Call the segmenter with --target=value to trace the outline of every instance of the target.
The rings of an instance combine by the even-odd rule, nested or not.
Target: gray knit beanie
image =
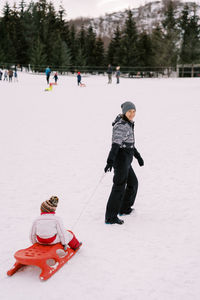
[[[136,111],[136,106],[131,102],[127,102],[129,101],[125,102],[121,105],[123,115],[124,114],[126,114],[126,112],[132,109]]]

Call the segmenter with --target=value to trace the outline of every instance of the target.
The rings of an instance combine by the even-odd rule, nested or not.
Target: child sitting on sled
[[[78,241],[73,232],[65,229],[61,219],[55,215],[55,213],[59,200],[57,196],[53,196],[48,200],[44,201],[41,205],[41,214],[33,223],[30,235],[30,239],[33,244],[38,243],[46,245],[52,245],[60,242],[63,246],[66,251],[69,245],[75,251],[79,249],[82,243]]]

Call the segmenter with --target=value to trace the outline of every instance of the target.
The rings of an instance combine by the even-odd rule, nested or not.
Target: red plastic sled
[[[12,276],[15,273],[22,267],[26,265],[34,265],[40,267],[42,271],[39,277],[40,277],[41,280],[46,280],[49,278],[63,266],[67,261],[71,259],[79,249],[75,251],[70,248],[69,248],[65,251],[64,255],[60,256],[58,255],[57,250],[63,250],[63,246],[59,243],[51,246],[47,245],[43,245],[36,243],[28,248],[17,251],[14,256],[16,260],[15,264],[13,266],[7,273],[8,276]],[[50,259],[51,259],[55,260],[55,264],[53,266],[49,266],[46,261]]]

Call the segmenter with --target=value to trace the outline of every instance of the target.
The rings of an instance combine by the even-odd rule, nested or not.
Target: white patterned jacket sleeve
[[[121,146],[123,141],[124,141],[126,134],[127,130],[125,125],[123,123],[119,122],[115,124],[113,128],[112,141],[112,143],[119,144]]]

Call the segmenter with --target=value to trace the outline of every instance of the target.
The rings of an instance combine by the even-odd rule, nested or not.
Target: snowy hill
[[[97,35],[100,35],[105,38],[111,38],[112,34],[115,29],[118,23],[121,29],[124,25],[125,19],[127,14],[125,9],[125,11],[114,12],[98,18],[80,18],[70,21],[71,24],[72,22],[79,31],[82,23],[87,27],[90,25],[92,25]],[[167,0],[161,0],[163,1],[150,2],[138,8],[131,9],[136,22],[137,26],[140,31],[144,30],[151,31],[156,25],[161,23],[163,19],[167,3]],[[192,13],[195,8],[198,14],[200,14],[200,5],[194,2],[183,2],[176,0],[178,1],[174,1],[174,5],[177,10],[177,17],[179,16],[185,4],[187,3]]]
[[[1,95],[0,100],[0,136],[1,142],[0,153],[1,161],[0,184],[0,234],[1,238],[0,257],[1,274],[0,281],[0,299],[5,300],[62,300],[66,299],[85,300],[199,300],[200,290],[199,280],[200,276],[200,241],[199,236],[200,220],[199,216],[200,204],[200,158],[199,119],[200,112],[199,95],[200,86],[198,78],[154,79],[121,79],[120,85],[107,85],[107,76],[91,76],[83,78],[86,88],[77,87],[75,76],[60,76],[58,86],[53,88],[52,92],[43,92],[46,86],[45,75],[19,74],[19,83],[0,82]],[[133,100],[137,108],[135,123],[136,145],[144,158],[145,166],[140,168],[135,159],[132,164],[139,180],[139,192],[136,200],[135,211],[132,215],[123,218],[125,222],[122,226],[104,224],[105,207],[110,192],[113,174],[107,173],[74,229],[73,226],[80,213],[87,203],[102,174],[111,144],[112,121],[120,111],[120,104],[126,100]],[[73,229],[83,245],[77,255],[47,282],[40,282],[38,277],[40,272],[37,267],[26,267],[8,279],[6,272],[13,264],[15,251],[29,246],[29,232],[33,219],[39,215],[40,203],[53,195],[57,195],[60,199],[57,212],[68,229]]]

